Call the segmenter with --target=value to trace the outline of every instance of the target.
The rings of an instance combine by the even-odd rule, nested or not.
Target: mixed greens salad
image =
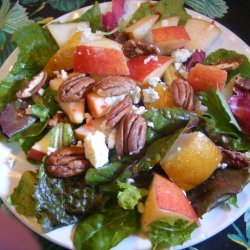
[[[26,171],[8,201],[15,206],[17,212],[28,217],[35,217],[45,233],[66,225],[76,224],[73,240],[75,249],[92,249],[105,250],[113,247],[131,234],[140,234],[149,238],[153,249],[160,249],[183,244],[197,227],[204,214],[219,205],[228,206],[237,206],[237,195],[250,180],[249,168],[250,130],[250,64],[247,56],[221,48],[207,56],[206,52],[220,34],[220,28],[213,22],[192,18],[186,11],[181,0],[161,0],[155,3],[143,2],[128,21],[123,18],[125,1],[112,0],[112,11],[102,14],[98,1],[80,17],[64,23],[55,22],[42,27],[37,24],[30,24],[13,33],[12,39],[19,47],[18,59],[6,78],[0,84],[0,124],[2,141],[18,142],[27,156],[27,161],[34,163],[34,171]]]

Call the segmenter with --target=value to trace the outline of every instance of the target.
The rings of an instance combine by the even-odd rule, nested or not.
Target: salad
[[[169,248],[181,244],[190,239],[192,232],[199,227],[199,221],[205,213],[217,206],[237,206],[237,195],[249,181],[249,150],[250,146],[249,97],[250,64],[247,56],[222,48],[209,54],[205,53],[220,35],[220,28],[213,22],[193,18],[185,11],[182,1],[161,0],[157,3],[143,2],[127,21],[124,17],[124,1],[114,1],[110,12],[102,14],[98,2],[79,17],[64,23],[55,22],[42,27],[37,24],[30,24],[16,31],[12,38],[17,44],[20,50],[17,61],[6,78],[0,84],[0,126],[3,140],[18,142],[27,156],[27,161],[34,163],[34,171],[26,171],[8,200],[21,215],[35,217],[45,233],[67,225],[76,224],[73,240],[75,249],[111,249],[131,234],[139,234],[149,239],[153,249]]]

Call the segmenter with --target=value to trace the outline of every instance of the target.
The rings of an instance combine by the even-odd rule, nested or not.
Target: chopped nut
[[[141,41],[129,40],[123,43],[123,49],[124,55],[128,58],[132,58],[139,55],[147,55],[158,54],[160,53],[160,49],[154,44],[146,41]]]
[[[235,80],[235,86],[236,86],[244,90],[249,91],[250,89],[250,78],[243,78],[239,76],[237,76]]]
[[[236,58],[236,59],[223,62],[219,63],[220,64],[212,65],[215,67],[219,69],[229,71],[237,69],[243,62],[243,59],[241,58]]]
[[[104,97],[117,96],[125,94],[128,94],[131,90],[135,90],[136,88],[136,82],[132,79],[128,77],[120,76],[110,76],[101,80],[95,84],[94,83],[93,89],[98,95]]]
[[[53,118],[48,120],[47,123],[49,126],[53,127],[59,124],[60,123],[70,123],[69,119],[65,113],[61,112],[60,113],[56,113],[53,117]]]
[[[46,168],[46,172],[51,176],[53,177],[64,178],[71,177],[82,174],[83,173],[88,169],[88,162],[84,157],[84,148],[82,147],[65,147],[67,148],[60,149],[53,152],[49,155],[45,163]]]
[[[59,99],[60,101],[65,103],[74,102],[80,102],[84,101],[84,98],[86,93],[89,89],[91,85],[96,81],[90,77],[86,77],[85,74],[78,74],[78,75],[67,78],[60,86],[58,90],[59,95]]]
[[[224,163],[231,167],[236,168],[242,168],[250,166],[250,163],[246,155],[246,154],[236,151],[234,151],[228,150],[222,147],[218,147],[221,151],[223,157],[222,162],[223,163]]]
[[[124,100],[118,103],[111,107],[106,116],[107,120],[106,125],[111,128],[115,127],[125,115],[131,111],[132,107],[132,102],[130,97],[128,96],[126,96]]]
[[[37,75],[33,77],[34,78],[27,83],[23,88],[18,91],[17,90],[16,96],[17,98],[22,99],[30,98],[30,97],[38,92],[44,85],[47,79],[47,72],[43,71],[37,74]]]
[[[120,123],[118,128],[118,132],[116,138],[116,151],[118,155],[118,156],[122,156],[126,154],[132,155],[134,154],[138,154],[145,144],[146,138],[147,125],[143,117],[138,115],[132,114],[129,114],[125,115]]]
[[[177,79],[172,82],[170,89],[172,95],[175,103],[177,105],[188,110],[192,110],[193,108],[193,103],[194,93],[193,89],[185,80],[181,79]]]

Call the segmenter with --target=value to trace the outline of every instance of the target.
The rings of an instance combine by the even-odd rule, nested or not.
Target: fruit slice
[[[160,164],[162,168],[171,179],[180,187],[185,190],[189,190],[193,188],[203,182],[210,177],[215,170],[222,159],[222,156],[220,151],[217,147],[207,136],[200,132],[192,132],[194,133],[185,134],[181,135],[172,146],[166,155],[162,160]]]
[[[197,216],[194,210],[189,201],[180,188],[170,181],[163,177],[157,174],[155,174],[153,179],[147,199],[145,205],[144,212],[142,216],[142,227],[144,231],[147,231],[147,227],[151,222],[159,220],[166,218],[173,218],[187,220],[191,223],[197,221]]]
[[[88,108],[90,113],[93,118],[99,118],[103,116],[108,112],[109,107],[110,106],[105,103],[105,98],[101,97],[94,92],[89,92],[86,97]]]
[[[172,62],[172,58],[167,56],[164,56],[152,55],[150,56],[138,56],[133,58],[128,61],[128,66],[130,73],[130,77],[137,81],[142,83],[148,81],[149,78],[161,77],[165,71]]]
[[[200,49],[204,50],[208,49],[211,45],[217,38],[219,35],[221,31],[219,27],[212,22],[207,21],[201,19],[192,18],[188,19],[185,25],[185,28],[188,33],[191,40],[185,45],[186,48],[191,49]]]
[[[74,71],[79,72],[92,74],[103,75],[129,75],[129,70],[126,63],[126,59],[122,51],[112,48],[97,47],[84,45],[77,46],[77,51],[74,55]]]
[[[200,64],[196,64],[194,68],[192,68],[189,74],[188,79],[188,83],[193,87],[194,91],[208,91],[211,86],[215,91],[218,87],[221,91],[225,86],[225,85],[227,78],[227,71],[223,70],[217,68],[212,66],[208,66]]]
[[[147,15],[125,29],[125,33],[129,36],[130,39],[140,40],[144,38],[151,29],[152,27],[159,17],[158,15]]]
[[[179,16],[171,16],[173,17],[169,17],[165,19],[161,20],[157,22],[153,25],[152,29],[154,29],[170,26],[177,26],[179,22],[180,18]]]
[[[28,158],[35,161],[41,161],[43,157],[47,154],[49,145],[50,145],[50,132],[48,132],[42,139],[34,144],[28,153]]]
[[[154,29],[152,31],[152,39],[155,44],[160,48],[161,52],[161,54],[166,55],[177,49],[184,47],[189,40],[190,40],[189,36],[187,32],[183,26],[168,26],[170,27],[165,27]]]
[[[88,22],[80,22],[76,23],[58,23],[46,25],[52,35],[56,41],[59,47],[62,47],[77,31],[78,30],[83,30],[90,27]]]
[[[58,71],[63,70],[68,71],[72,69],[73,69],[73,59],[74,53],[76,50],[77,45],[79,45],[82,36],[82,32],[76,32],[70,39],[67,43],[62,46],[48,62],[44,69],[48,74],[48,78],[50,79],[50,78],[54,77],[54,71]]]

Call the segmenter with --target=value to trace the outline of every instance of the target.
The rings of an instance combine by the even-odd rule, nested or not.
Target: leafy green
[[[148,191],[146,189],[142,189],[138,188],[135,186],[128,183],[123,183],[125,182],[118,181],[117,184],[121,191],[120,190],[117,196],[119,206],[124,209],[127,210],[133,210],[134,208],[138,203],[141,198],[147,195]]]
[[[35,188],[34,186],[37,182],[36,173],[29,171],[25,171],[22,175],[21,179],[18,185],[14,190],[10,197],[11,202],[15,207],[17,212],[25,216],[35,216],[36,213],[35,208],[35,201],[33,197],[34,192]]]
[[[224,202],[225,206],[228,206],[226,207],[231,208],[233,206],[238,208],[239,207],[238,204],[237,199],[237,195],[233,195],[233,196],[229,198],[229,199]]]
[[[75,223],[85,216],[95,207],[101,207],[106,201],[102,195],[96,189],[92,188],[86,187],[83,177],[62,179],[54,178],[49,177],[46,173],[43,165],[41,165],[39,172],[39,179],[35,189],[36,209],[36,215],[40,224],[45,232],[50,231],[60,226],[69,225]]]
[[[1,101],[0,106],[0,111],[4,108],[8,102],[12,100],[17,90],[21,88],[25,83],[29,79],[30,79],[44,67],[53,54],[57,51],[58,47],[48,31],[42,28],[36,24],[30,24],[19,29],[13,34],[12,39],[18,45],[20,52],[17,61],[12,69],[8,75],[4,80],[0,82],[0,97]]]
[[[78,18],[74,19],[71,21],[69,22],[77,22],[88,21],[93,32],[94,32],[98,30],[103,30],[101,18],[102,15],[100,10],[100,6],[98,2],[96,1],[92,7],[88,10],[81,16]]]
[[[178,137],[184,132],[184,129],[182,129],[178,130],[169,136],[165,137],[162,138],[157,140],[150,145],[146,151],[145,155],[141,158],[139,162],[132,167],[132,171],[133,171],[135,175],[141,172],[147,171],[151,169],[158,163],[159,163],[169,150]]]
[[[243,59],[243,63],[236,69],[228,72],[228,80],[229,80],[235,75],[239,74],[243,77],[246,78],[250,78],[250,63],[248,59],[245,55],[237,53],[237,52],[230,50],[222,49],[220,49],[216,51],[207,56],[207,57],[205,60],[205,64],[209,65],[218,64],[222,62],[238,59]]]
[[[149,225],[150,229],[150,230],[147,234],[149,237],[152,243],[153,247],[153,249],[159,249],[168,248],[172,246],[181,245],[186,241],[190,239],[191,238],[191,234],[198,226],[196,222],[191,223],[187,221],[181,219],[171,218],[165,218],[167,219],[162,219],[154,222]]]
[[[94,213],[78,224],[74,236],[73,241],[74,245],[77,250],[82,250],[86,249],[91,250],[108,250],[115,246],[125,238],[135,232],[138,228],[138,219],[139,217],[136,211],[130,210],[123,210],[117,206],[113,206],[108,208],[104,213]]]
[[[2,65],[7,58],[11,53],[14,50],[15,46],[10,40],[11,39],[9,34],[5,33],[4,32],[0,30],[0,66]]]
[[[97,169],[93,168],[90,168],[87,172],[85,176],[85,180],[87,184],[88,185],[93,186],[101,184],[107,183],[115,179],[122,171],[125,168],[134,161],[132,157],[124,157],[123,159],[117,160],[112,161],[106,164],[102,167]]]
[[[66,0],[48,0],[48,2],[52,7],[61,11],[65,11],[66,12],[78,9],[87,1],[85,0],[76,0],[72,1]]]
[[[227,103],[224,98],[218,90],[216,91],[211,89],[207,92],[201,92],[201,103],[208,108],[203,117],[206,122],[208,126],[207,132],[209,137],[230,148],[237,151],[248,151],[250,143],[250,138],[242,134],[241,130],[232,113]]]
[[[75,138],[74,133],[70,124],[63,123],[59,123],[59,124],[51,129],[50,146],[50,147],[58,149],[67,146],[73,145],[76,143],[76,139]]]
[[[183,0],[161,0],[157,3],[153,3],[145,2],[147,3],[142,3],[138,9],[133,15],[129,22],[130,24],[140,19],[145,16],[149,15],[156,14],[160,15],[160,19],[164,19],[171,16],[179,16],[180,18],[180,24],[183,25],[185,24],[188,18],[190,18],[190,15],[188,15],[184,8]]]
[[[250,179],[250,175],[247,169],[233,169],[228,168],[224,169],[219,169],[215,171],[215,172],[209,179],[188,192],[187,193],[188,198],[191,202],[198,216],[201,217],[205,213],[211,210],[217,206],[224,203],[224,202],[238,193],[249,183]]]
[[[220,18],[224,16],[227,13],[228,7],[225,1],[223,0],[184,0],[185,4],[189,5],[189,6],[195,10],[204,14],[214,19],[215,18]]]

